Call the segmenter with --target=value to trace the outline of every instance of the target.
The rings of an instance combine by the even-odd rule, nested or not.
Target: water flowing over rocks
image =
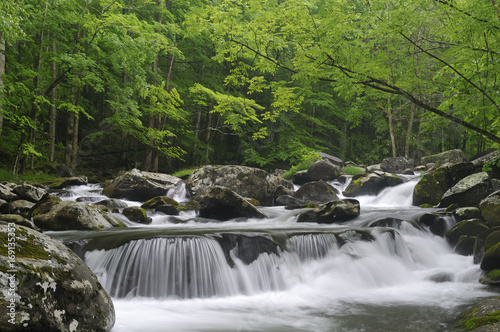
[[[214,186],[205,190],[199,200],[198,215],[203,218],[211,218],[224,221],[230,219],[242,217],[249,218],[256,218],[261,219],[267,217],[246,199],[226,187]]]
[[[5,224],[0,224],[0,241],[3,247],[7,247],[11,233],[15,233],[15,261],[10,260],[4,253],[0,254],[0,272],[3,294],[0,298],[0,319],[2,331],[54,331],[71,332],[75,331],[94,332],[101,332],[108,331],[113,327],[115,320],[115,312],[111,298],[101,285],[92,271],[70,250],[60,242],[28,228],[20,226],[11,227]],[[9,304],[15,309],[15,315],[9,316],[12,312],[9,308]],[[11,294],[7,292],[12,287]],[[6,320],[13,319],[12,323]]]
[[[225,187],[244,197],[256,199],[262,205],[267,206],[271,205],[276,197],[275,193],[280,186],[284,186],[290,188],[292,187],[291,183],[275,175],[270,174],[262,169],[242,166],[205,166],[195,171],[192,175],[186,182],[186,186],[193,199],[196,200],[210,187],[217,186]]]
[[[108,182],[103,189],[103,194],[112,198],[124,198],[137,201],[146,201],[157,196],[161,196],[166,194],[168,190],[174,188],[182,179],[166,174],[145,172],[134,169]]]

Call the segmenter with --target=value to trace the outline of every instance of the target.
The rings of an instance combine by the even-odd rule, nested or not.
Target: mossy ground
[[[477,310],[478,309],[474,309],[463,314],[458,317],[462,321],[458,325],[466,331],[470,331],[482,326],[500,322],[500,311],[491,312],[481,316],[473,317]]]

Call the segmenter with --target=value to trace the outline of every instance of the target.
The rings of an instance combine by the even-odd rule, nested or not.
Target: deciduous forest
[[[374,163],[385,157],[400,156],[416,159],[423,155],[456,148],[462,149],[471,157],[500,145],[500,65],[500,4],[493,0],[171,0],[0,0],[0,167],[16,174],[54,164],[64,164],[72,168],[104,169],[136,167],[145,170],[166,172],[203,164],[242,164],[267,168],[288,167],[304,160],[316,152],[324,152],[358,163]]]

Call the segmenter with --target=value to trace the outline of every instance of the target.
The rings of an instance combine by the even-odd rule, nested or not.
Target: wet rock
[[[492,193],[492,187],[490,178],[486,172],[471,174],[461,180],[455,185],[444,193],[441,199],[440,206],[442,207],[446,207],[453,204],[456,204],[461,207],[472,206],[478,205],[485,198]]]
[[[479,280],[481,284],[498,287],[500,287],[500,269],[496,269],[489,272],[485,275]]]
[[[182,179],[166,174],[154,173],[146,172],[142,172],[136,169],[134,169],[114,179],[103,188],[103,194],[112,198],[123,198],[136,201],[146,201],[157,196],[161,196],[166,194],[168,190],[174,188]]]
[[[469,308],[458,316],[458,325],[466,330],[472,330],[476,332],[496,332],[500,330],[500,297],[494,297],[492,298],[484,299]]]
[[[100,205],[108,207],[111,211],[116,213],[117,212],[121,209],[126,208],[128,205],[124,202],[118,199],[104,199],[106,200],[101,200],[97,201],[91,205]]]
[[[102,332],[111,330],[115,321],[115,313],[113,304],[111,299],[92,272],[78,256],[60,242],[33,230],[20,226],[0,225],[0,240],[2,248],[7,246],[11,237],[9,233],[15,233],[15,251],[16,259],[12,262],[6,255],[6,249],[0,255],[0,278],[3,290],[8,290],[13,284],[16,294],[10,297],[6,291],[0,298],[0,312],[2,331],[58,331],[67,332],[74,331],[91,332],[98,331]],[[15,309],[15,315],[11,316],[9,306],[12,302]],[[10,274],[9,270],[16,270]],[[6,322],[11,318],[13,322]]]
[[[302,185],[306,183],[320,180],[327,181],[335,180],[340,176],[342,171],[340,167],[333,164],[328,160],[319,160],[314,163],[309,169],[304,172],[300,172],[296,173],[293,177],[293,181],[295,184]]]
[[[234,267],[235,263],[234,262],[233,257],[240,259],[244,264],[248,265],[255,261],[261,254],[271,254],[280,255],[280,247],[269,238],[264,236],[249,236],[237,234],[226,233],[215,239],[219,242],[219,243],[228,263],[229,266]]]
[[[422,176],[422,177],[415,187],[413,194],[413,205],[419,206],[425,204],[429,204],[435,206],[439,204],[444,193],[459,181],[472,173],[474,169],[473,165],[469,163],[459,163],[457,164],[451,164],[444,165]]]
[[[413,161],[407,159],[403,157],[391,157],[389,158],[385,158],[380,165],[381,170],[385,172],[393,173],[397,173],[401,174],[404,171],[413,169]]]
[[[419,223],[429,227],[429,230],[434,234],[438,236],[444,237],[445,233],[449,230],[450,220],[449,222],[450,217],[446,214],[438,213],[426,213],[419,218]]]
[[[422,157],[421,162],[423,164],[433,163],[443,165],[441,164],[450,163],[454,163],[467,162],[467,158],[464,152],[458,149],[454,149],[456,150],[451,150],[430,156]]]
[[[306,203],[326,203],[331,201],[335,201],[340,200],[332,187],[322,180],[319,181],[309,182],[301,186],[292,196],[294,198]]]
[[[231,219],[242,217],[247,218],[256,218],[261,219],[267,217],[244,198],[226,187],[215,186],[207,189],[199,200],[198,211],[198,215],[203,218],[210,218],[225,221]]]
[[[481,269],[488,271],[496,269],[500,269],[500,242],[497,242],[496,244],[488,248],[486,248],[483,259],[482,260],[480,265]]]
[[[186,187],[194,200],[198,200],[209,187],[216,186],[225,187],[243,197],[253,198],[260,202],[263,206],[271,206],[276,197],[275,192],[279,186],[291,187],[291,183],[274,174],[270,174],[262,169],[242,166],[206,166],[195,171],[186,183]]]
[[[157,212],[161,212],[168,215],[179,215],[179,203],[173,199],[169,197],[165,196],[159,196],[147,201],[141,205],[142,208],[147,209],[152,209]]]
[[[481,218],[481,213],[478,207],[463,207],[463,208],[459,208],[454,211],[453,215],[458,222],[461,221],[469,219],[477,219]]]
[[[482,260],[484,256],[486,250],[487,250],[496,244],[500,242],[500,227],[495,227],[487,230],[479,234],[476,238],[474,249],[474,264],[479,264]]]
[[[283,206],[292,206],[290,205],[297,206],[304,205],[307,203],[306,202],[299,199],[295,198],[290,195],[281,195],[283,196],[279,196],[276,201],[276,205]]]
[[[500,191],[496,191],[498,192],[493,193],[481,201],[479,205],[479,208],[485,222],[489,227],[493,227],[500,226]]]
[[[383,174],[381,175],[373,173],[367,175],[359,177],[353,177],[352,182],[348,185],[343,194],[347,197],[353,197],[361,195],[376,195],[380,192],[387,187],[392,186],[403,183],[402,179],[396,176]]]
[[[476,236],[471,236],[463,235],[461,236],[460,236],[456,245],[454,248],[454,252],[461,255],[466,256],[473,255],[474,251],[474,246],[476,238]]]
[[[121,223],[114,218],[95,208],[87,206],[81,203],[68,201],[47,202],[36,209],[33,213],[33,220],[36,226],[44,230],[52,230],[56,231],[65,230],[86,230],[108,228],[121,225]],[[116,221],[114,226],[109,220]]]
[[[360,213],[360,208],[359,201],[352,199],[346,199],[338,201],[334,201],[321,205],[314,209],[301,213],[298,218],[297,222],[309,222],[322,223],[329,224],[337,222],[342,222],[350,220],[356,218]]]
[[[36,230],[38,229],[31,220],[29,220],[20,215],[16,214],[4,214],[0,215],[0,221],[2,221],[6,223],[15,223],[16,225],[28,227]]]
[[[461,221],[451,228],[445,235],[448,240],[452,245],[456,245],[460,237],[464,235],[467,236],[471,236],[475,237],[489,228],[479,219],[471,219],[469,220]]]
[[[369,227],[388,227],[393,228],[400,229],[402,224],[406,222],[416,228],[421,230],[423,228],[415,222],[410,220],[405,220],[397,218],[390,217],[386,217],[372,222],[369,225]]]
[[[75,186],[88,185],[88,178],[83,176],[79,177],[73,176],[75,177],[69,177],[53,183],[50,186],[51,189],[60,189]]]
[[[128,207],[124,208],[122,214],[126,217],[131,221],[140,223],[145,224],[149,224],[153,221],[152,220],[149,216],[148,218],[146,211],[142,208],[135,206],[130,206],[132,207]]]
[[[13,192],[18,195],[21,199],[29,201],[35,203],[41,199],[47,192],[45,189],[39,188],[32,185],[27,184],[23,184],[17,186],[13,188]]]

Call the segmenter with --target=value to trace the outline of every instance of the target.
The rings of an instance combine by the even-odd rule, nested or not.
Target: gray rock
[[[124,198],[136,201],[146,201],[154,197],[165,195],[169,189],[174,188],[182,179],[166,174],[154,173],[146,172],[142,172],[136,169],[134,169],[114,179],[103,188],[103,194],[112,198]]]
[[[57,181],[51,184],[50,187],[52,189],[60,189],[75,186],[87,185],[88,181],[87,177],[82,176],[78,177],[74,176],[75,177],[69,177],[64,179],[60,181]]]
[[[48,202],[35,209],[33,213],[33,219],[36,226],[42,228],[40,229],[57,231],[64,230],[86,230],[107,228],[114,227],[109,220],[111,218],[106,218],[107,213],[99,210],[99,209],[87,206],[81,203],[68,201],[62,201],[58,202]]]
[[[397,173],[401,174],[404,171],[409,169],[409,170],[413,169],[413,161],[407,159],[403,157],[391,157],[389,158],[385,158],[380,165],[381,170],[385,172],[393,173]]]
[[[17,212],[15,213],[28,213],[35,204],[33,202],[25,200],[17,200],[10,203],[10,205],[15,209],[13,210]]]
[[[465,328],[472,325],[474,332],[498,332],[500,328],[498,313],[500,310],[500,297],[494,297],[490,298],[484,299],[468,308],[467,310],[458,315],[458,326]]]
[[[13,192],[13,189],[11,185],[7,184],[0,184],[0,199],[2,199],[8,202],[18,199],[19,199],[19,196]]]
[[[319,155],[323,160],[327,160],[333,164],[341,168],[345,165],[344,164],[343,160],[337,157],[324,153],[319,153]]]
[[[35,203],[39,201],[47,191],[44,189],[40,188],[27,184],[24,184],[14,187],[13,192],[18,195],[21,199],[27,200]]]
[[[280,185],[288,187],[292,186],[288,181],[284,180],[261,169],[243,166],[205,166],[195,171],[192,175],[186,182],[186,186],[191,196],[194,200],[198,200],[209,187],[216,186],[225,187],[238,194],[244,197],[256,199],[261,205],[268,206],[272,205],[275,198],[275,193]]]
[[[292,196],[294,198],[306,203],[326,203],[331,201],[335,201],[339,200],[332,187],[322,180],[319,181],[309,182],[300,187]]]
[[[38,229],[31,220],[29,220],[20,215],[16,214],[4,214],[0,215],[0,221],[2,221],[6,223],[14,223],[17,225],[28,227],[36,230]]]
[[[329,181],[337,179],[341,174],[342,171],[340,167],[333,164],[328,160],[319,160],[314,163],[307,171],[303,172],[296,173],[293,178],[293,182],[300,185],[310,182],[322,180],[325,181]]]
[[[246,218],[255,218],[262,219],[267,217],[246,199],[226,187],[215,186],[206,189],[199,200],[198,215],[203,218],[208,218],[225,221],[227,220],[241,217]]]
[[[129,219],[131,221],[140,223],[145,224],[149,224],[153,221],[152,220],[149,216],[148,218],[146,211],[142,208],[135,206],[130,206],[132,207],[127,207],[123,209],[123,215]]]
[[[493,227],[500,226],[500,192],[498,191],[493,193],[484,199],[479,203],[479,207],[482,216],[485,222],[489,227]]]
[[[480,205],[478,204],[492,192],[492,187],[490,179],[486,172],[481,172],[470,175],[464,178],[451,188],[446,191],[441,199],[440,206],[442,207],[446,207],[452,204],[456,204],[461,207]]]
[[[481,218],[481,213],[478,207],[463,207],[463,208],[459,208],[454,211],[453,215],[458,222],[463,220]]]
[[[298,218],[297,222],[313,222],[323,224],[329,224],[339,222],[344,222],[356,218],[360,213],[360,208],[359,201],[352,199],[345,199],[338,201],[334,201],[321,205],[317,208],[301,213]]]
[[[460,237],[464,235],[467,236],[476,236],[488,229],[488,227],[479,219],[472,219],[468,220],[465,220],[458,223],[449,230],[445,235],[451,244],[456,245]]]
[[[391,187],[403,183],[403,180],[397,176],[391,174],[383,173],[371,173],[364,176],[358,177],[354,177],[350,184],[348,185],[343,194],[347,197],[353,197],[361,195],[376,195],[381,192],[384,188]]]
[[[464,152],[458,149],[454,149],[456,150],[451,150],[430,156],[422,157],[421,162],[422,164],[433,163],[439,164],[441,165],[445,163],[456,163],[465,162],[468,160]]]
[[[0,296],[0,320],[3,331],[57,331],[68,332],[73,331],[92,332],[97,331],[102,332],[111,330],[115,321],[115,312],[111,298],[103,288],[93,273],[78,256],[60,242],[33,230],[20,226],[10,227],[6,225],[0,225],[0,240],[3,246],[9,243],[15,243],[15,254],[16,258],[13,262],[6,256],[7,250],[2,251],[0,258],[0,283],[2,284],[3,296]],[[11,285],[15,285],[14,296],[9,296],[8,292]],[[12,302],[15,308],[15,315],[11,316],[9,306]],[[15,238],[10,236],[11,232],[15,234]],[[9,270],[16,270],[10,274]],[[8,322],[11,318],[13,323]],[[11,242],[11,238],[16,239]]]

